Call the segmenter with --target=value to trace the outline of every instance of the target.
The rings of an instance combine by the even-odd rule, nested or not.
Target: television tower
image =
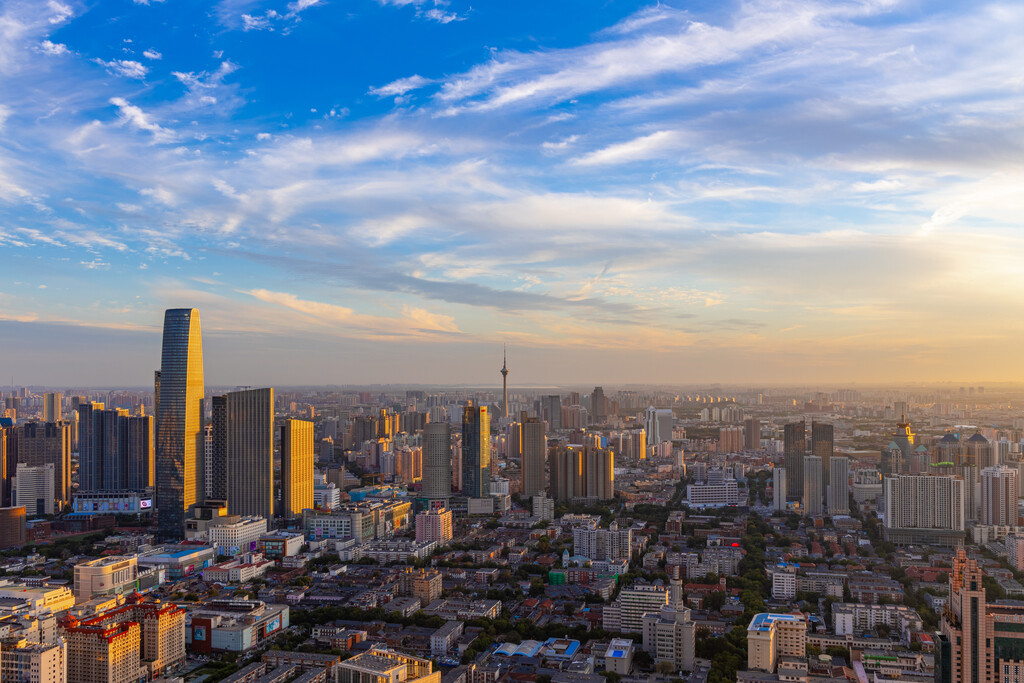
[[[508,416],[508,404],[507,381],[507,376],[509,373],[507,366],[507,350],[503,345],[503,366],[500,371],[503,378],[503,414],[506,419]]]

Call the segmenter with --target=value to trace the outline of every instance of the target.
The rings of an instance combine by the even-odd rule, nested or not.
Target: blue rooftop
[[[783,620],[790,621],[797,621],[799,617],[788,614],[760,613],[755,616],[748,627],[748,631],[768,631],[774,622]]]

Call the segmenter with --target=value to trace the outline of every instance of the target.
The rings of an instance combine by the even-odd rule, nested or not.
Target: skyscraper
[[[313,473],[314,465],[313,442],[313,423],[305,420],[287,419],[280,429],[281,443],[281,480],[282,502],[281,516],[287,519],[301,517],[303,509],[313,509]]]
[[[214,458],[223,458],[223,469],[226,473],[226,492],[228,512],[232,515],[257,515],[269,520],[274,516],[273,427],[273,416],[274,391],[271,387],[230,392],[221,397],[215,397],[213,426]]]
[[[898,544],[929,544],[953,546],[963,542],[965,525],[965,481],[959,476],[911,475],[897,475],[883,478],[883,491],[885,511],[884,522],[885,540]]]
[[[541,398],[542,413],[541,418],[547,421],[549,430],[554,431],[561,429],[561,399],[559,395],[546,395]]]
[[[157,470],[156,489],[160,536],[167,538],[179,538],[183,535],[185,520],[196,504],[203,503],[205,466],[200,462],[203,454],[204,388],[202,348],[199,312],[195,309],[168,309],[165,314],[160,375],[156,455]]]
[[[547,445],[543,421],[537,418],[529,418],[524,412],[521,421],[512,424],[512,431],[511,435],[514,452],[520,459],[522,476],[522,497],[531,497],[546,491],[545,472],[545,464]]]
[[[484,498],[490,496],[490,421],[487,407],[469,405],[464,408],[462,430],[462,494],[469,498]]]
[[[744,423],[744,450],[749,451],[755,451],[760,449],[760,443],[761,431],[760,420],[756,418],[747,418]]]
[[[503,366],[500,371],[503,378],[503,401],[502,405],[503,413],[503,417],[507,418],[509,414],[508,396],[507,387],[507,377],[510,371],[507,367],[507,353],[503,352]]]
[[[91,402],[80,402],[77,408],[78,420],[77,428],[78,432],[79,474],[79,491],[84,492],[98,491],[102,485],[101,464],[94,453],[94,414],[103,411],[105,407],[103,403]]]
[[[660,409],[650,406],[645,413],[645,426],[646,438],[648,446],[654,446],[666,441],[672,441],[672,430],[674,422],[674,416],[671,409]]]
[[[55,422],[62,419],[62,393],[45,393],[43,404],[43,422]]]
[[[803,469],[806,452],[806,427],[804,421],[784,425],[784,459],[787,476],[787,495],[792,498],[802,499],[803,495],[804,476]]]
[[[805,515],[814,517],[822,515],[822,494],[823,466],[821,457],[813,455],[803,457],[803,506]]]
[[[121,478],[116,482],[120,490],[141,491],[154,485],[155,470],[154,429],[154,420],[151,415],[123,416],[119,421],[119,450],[118,457],[121,462]]]
[[[830,474],[830,462],[834,449],[834,428],[832,424],[816,422],[812,422],[810,450],[812,454],[817,456],[822,459],[824,477],[827,482]]]
[[[1018,526],[1018,490],[1017,469],[1002,465],[983,468],[981,472],[981,524],[985,525],[1006,526]]]
[[[425,426],[423,434],[424,464],[424,471],[422,493],[428,500],[442,500],[446,501],[451,497],[452,483],[452,463],[451,428],[448,422],[430,422]]]
[[[602,386],[596,386],[592,392],[591,397],[591,413],[596,424],[603,424],[606,420],[608,412],[607,407],[607,399]]]
[[[787,474],[785,468],[775,468],[773,472],[773,509],[776,511],[785,511],[787,506]]]
[[[847,457],[838,456],[832,458],[831,469],[829,475],[828,502],[828,514],[833,515],[844,515],[849,514],[849,461]]]

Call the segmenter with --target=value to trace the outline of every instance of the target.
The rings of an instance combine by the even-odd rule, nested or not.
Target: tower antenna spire
[[[503,344],[503,365],[500,371],[503,378],[503,403],[502,408],[504,417],[508,419],[508,405],[507,378],[509,371],[507,365],[507,345]]]

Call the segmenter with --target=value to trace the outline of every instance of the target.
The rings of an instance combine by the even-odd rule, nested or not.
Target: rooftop
[[[788,621],[792,622],[801,621],[800,617],[789,614],[762,613],[755,615],[748,628],[748,631],[768,631],[776,621]]]

